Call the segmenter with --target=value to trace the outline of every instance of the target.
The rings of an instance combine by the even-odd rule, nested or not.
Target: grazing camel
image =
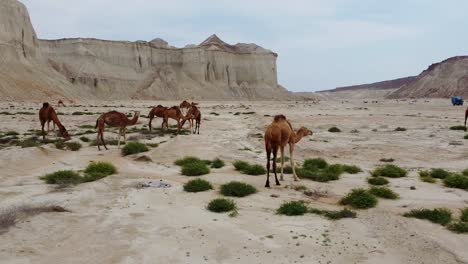
[[[128,117],[124,114],[116,111],[112,111],[103,114],[97,119],[95,128],[98,128],[97,139],[97,144],[99,151],[101,142],[107,151],[107,148],[103,137],[104,129],[106,124],[111,127],[119,127],[118,148],[120,148],[120,139],[122,135],[126,142],[126,127],[129,126],[134,125],[137,123],[140,113],[141,112],[136,111],[132,119],[128,119]]]
[[[188,111],[186,116],[181,125],[182,128],[187,120],[189,120],[190,125],[190,129],[192,132],[193,124],[193,120],[195,120],[196,121],[195,130],[193,130],[193,134],[197,133],[197,128],[198,130],[198,135],[199,133],[200,126],[201,120],[201,113],[199,109],[193,102],[189,110]]]
[[[59,100],[58,103],[57,107],[58,105],[58,107],[61,106],[66,107],[62,100]]]
[[[153,107],[148,116],[149,118],[149,131],[153,130],[152,129],[152,120],[156,117],[154,116],[162,118],[164,117],[164,113],[167,108],[161,105],[157,105],[159,106]]]
[[[49,126],[50,122],[53,121],[54,129],[55,131],[55,125],[57,125],[59,129],[59,135],[63,137],[66,140],[70,140],[71,138],[64,126],[60,122],[54,109],[49,103],[45,102],[39,112],[39,119],[40,119],[43,138],[43,141],[45,141],[46,132],[44,130],[44,126],[46,122],[48,127],[47,131],[49,131],[50,127]]]
[[[295,144],[299,142],[304,136],[313,135],[312,131],[311,131],[304,127],[301,127],[295,134],[290,123],[284,115],[276,115],[272,123],[267,129],[264,136],[267,155],[267,178],[266,182],[265,187],[270,187],[269,180],[270,166],[271,156],[271,152],[273,152],[273,169],[275,177],[276,185],[280,185],[277,177],[276,166],[277,153],[279,147],[281,154],[281,175],[280,179],[283,181],[284,156],[284,147],[289,143],[290,156],[290,160],[294,178],[295,182],[299,180],[296,174],[295,169],[294,154],[294,148]]]
[[[162,129],[164,129],[164,124],[168,130],[169,126],[168,128],[168,120],[169,118],[173,119],[177,121],[178,132],[180,132],[181,126],[181,120],[183,121],[187,119],[182,113],[179,107],[178,106],[174,106],[170,108],[169,108],[164,111],[163,118]]]

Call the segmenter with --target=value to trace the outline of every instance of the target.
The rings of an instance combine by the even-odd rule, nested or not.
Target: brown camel
[[[157,105],[159,106],[153,107],[148,116],[149,118],[149,131],[153,130],[152,129],[152,120],[156,117],[164,118],[164,113],[167,108],[161,105]]]
[[[299,179],[296,174],[295,170],[294,153],[294,148],[295,144],[299,142],[304,136],[312,135],[312,131],[311,131],[304,127],[301,127],[295,134],[290,123],[284,115],[276,115],[272,123],[267,129],[264,136],[267,155],[267,178],[266,182],[265,187],[270,187],[269,180],[270,166],[271,156],[271,152],[273,152],[273,169],[275,177],[276,185],[280,185],[277,177],[276,166],[277,153],[279,147],[281,154],[281,175],[280,179],[283,181],[284,158],[284,147],[289,143],[290,156],[290,160],[293,173],[294,180],[298,181]]]
[[[191,105],[188,101],[184,100],[179,106],[182,112],[184,109],[189,110],[191,106]]]
[[[162,129],[164,129],[164,125],[168,130],[168,120],[169,118],[173,119],[177,121],[177,125],[178,131],[179,132],[181,128],[181,120],[183,121],[189,118],[185,117],[178,106],[174,106],[170,108],[169,108],[164,111],[163,118]]]
[[[62,100],[59,100],[58,103],[58,107],[61,106],[66,107]]]
[[[189,110],[188,111],[186,116],[181,125],[182,128],[187,120],[189,120],[190,125],[190,129],[191,131],[193,130],[193,134],[197,133],[197,129],[199,134],[200,125],[201,121],[201,113],[199,109],[193,102]],[[193,123],[194,119],[196,123],[195,128],[195,130],[192,129],[193,127]]]
[[[44,126],[46,122],[48,127],[47,131],[49,131],[50,127],[50,122],[53,121],[54,131],[55,129],[55,125],[57,125],[59,129],[59,135],[63,137],[66,140],[70,140],[71,138],[66,129],[61,123],[59,120],[57,115],[54,109],[49,103],[45,102],[39,112],[39,119],[40,119],[43,138],[43,141],[45,141],[45,137],[47,133],[44,130]]]
[[[98,128],[97,139],[97,144],[99,151],[101,142],[107,151],[107,148],[103,137],[104,129],[106,124],[111,127],[118,127],[119,129],[118,144],[118,148],[120,148],[120,139],[122,135],[126,142],[126,127],[129,126],[134,125],[137,123],[140,113],[141,112],[136,111],[132,119],[128,119],[128,117],[124,114],[116,111],[112,111],[103,114],[97,119],[95,128]]]

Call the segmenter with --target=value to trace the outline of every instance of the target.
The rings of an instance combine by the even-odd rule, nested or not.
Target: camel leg
[[[123,133],[124,143],[126,143],[126,127],[123,128]]]
[[[102,143],[106,150],[108,150],[107,146],[106,146],[103,135],[104,131],[103,129],[100,134],[101,134],[101,139]]]
[[[280,182],[278,181],[277,172],[277,166],[276,162],[278,150],[278,146],[276,145],[274,145],[273,148],[273,173],[274,171],[276,185],[280,185]]]
[[[119,128],[118,139],[118,147],[120,150],[120,140],[122,133],[122,128]]]
[[[290,153],[290,160],[293,173],[293,176],[295,181],[299,181],[299,177],[298,179],[295,169],[295,165],[293,153],[294,151],[294,144],[290,143],[289,145]]]
[[[284,181],[283,173],[284,169],[284,146],[280,146],[281,162],[281,171],[280,180],[283,181]],[[275,161],[276,163],[276,160]]]
[[[149,126],[148,124],[149,128],[150,133],[152,129],[152,123],[153,117],[151,116],[149,117],[150,121],[149,119]]]
[[[196,126],[197,124],[197,134],[200,134],[200,126],[201,122],[197,122]]]
[[[270,188],[269,180],[270,166],[271,149],[271,146],[268,144],[266,144],[267,160],[267,166],[266,164],[267,170],[267,179],[265,185],[266,188]]]
[[[47,130],[49,133],[50,129],[50,120],[48,120],[47,123]]]
[[[97,136],[96,143],[97,141],[98,150],[100,151],[101,150],[100,147],[100,131],[98,131]]]
[[[45,122],[41,122],[41,127],[43,139],[44,143],[45,141],[45,136],[46,134],[44,130]]]

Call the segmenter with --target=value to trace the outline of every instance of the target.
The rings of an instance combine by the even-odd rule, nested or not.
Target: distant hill
[[[366,89],[378,90],[397,89],[413,81],[418,77],[415,76],[409,76],[411,77],[406,77],[397,79],[378,82],[367,84],[348,86],[342,87],[338,87],[334,89],[330,90],[327,90],[319,91],[319,93],[323,93],[325,92],[329,93],[347,91],[352,91]]]

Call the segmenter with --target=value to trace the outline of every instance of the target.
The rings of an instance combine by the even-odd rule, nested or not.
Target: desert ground
[[[361,100],[343,101],[326,100],[316,104],[305,102],[200,102],[203,118],[199,135],[171,135],[129,133],[130,140],[160,144],[148,152],[124,157],[115,145],[106,151],[82,142],[83,148],[78,151],[59,150],[52,144],[26,148],[15,146],[1,147],[0,152],[0,211],[17,207],[50,204],[60,205],[71,212],[44,213],[17,219],[16,224],[0,232],[0,263],[22,263],[468,263],[468,235],[457,234],[429,221],[402,217],[409,209],[447,207],[457,214],[460,209],[468,206],[468,191],[448,188],[439,183],[433,184],[419,181],[418,170],[441,167],[455,172],[468,168],[468,140],[463,140],[464,132],[449,130],[450,126],[463,124],[464,108],[450,106],[448,99],[411,101],[380,100],[376,103],[365,103]],[[364,170],[355,175],[345,174],[339,180],[323,183],[303,179],[294,183],[292,175],[286,174],[281,186],[264,189],[266,175],[256,176],[243,175],[233,168],[232,161],[243,160],[264,165],[266,157],[262,135],[274,114],[285,114],[295,129],[305,126],[315,133],[296,144],[295,156],[298,164],[307,158],[321,157],[332,163],[355,164]],[[382,164],[381,158],[393,158],[395,164],[409,170],[409,177],[390,179],[389,187],[401,196],[398,200],[380,200],[376,208],[357,211],[357,218],[332,221],[317,215],[290,216],[276,215],[276,209],[285,201],[304,200],[315,208],[340,209],[337,201],[353,188],[367,188],[370,171]],[[95,102],[81,101],[74,106],[56,107],[62,122],[72,135],[90,129],[94,133],[85,135],[95,140],[94,124],[99,113],[114,110],[130,113],[136,109],[146,116],[150,107],[159,104],[170,106],[180,102],[129,101]],[[38,177],[59,170],[83,170],[90,161],[110,161],[118,168],[118,173],[97,181],[61,189],[43,182]],[[214,184],[215,190],[198,193],[186,193],[182,187],[191,177],[182,176],[175,160],[189,155],[205,159],[221,158],[227,166],[200,177]],[[0,115],[0,131],[19,131],[20,137],[40,128],[37,112],[43,103],[18,103],[2,102],[0,111],[9,113],[30,112],[35,114]],[[221,197],[218,186],[232,180],[250,183],[258,189],[258,193],[242,198],[235,198],[239,214],[235,217],[208,211],[205,206],[213,198]],[[300,185],[321,193],[324,197],[310,197],[286,186]],[[172,184],[170,188],[138,188],[139,184],[159,180]],[[115,129],[106,129],[105,139],[116,138]],[[149,119],[141,117],[136,127],[141,128],[147,125]],[[341,128],[341,133],[327,132],[332,125]],[[70,115],[78,111],[95,113],[91,115]],[[136,161],[143,154],[152,161]],[[162,119],[155,119],[154,126],[159,127]],[[407,131],[394,131],[398,127],[405,127]],[[78,128],[84,125],[94,126],[88,129]],[[54,138],[54,132],[49,132],[49,138]],[[79,136],[73,136],[73,141],[79,141]]]

